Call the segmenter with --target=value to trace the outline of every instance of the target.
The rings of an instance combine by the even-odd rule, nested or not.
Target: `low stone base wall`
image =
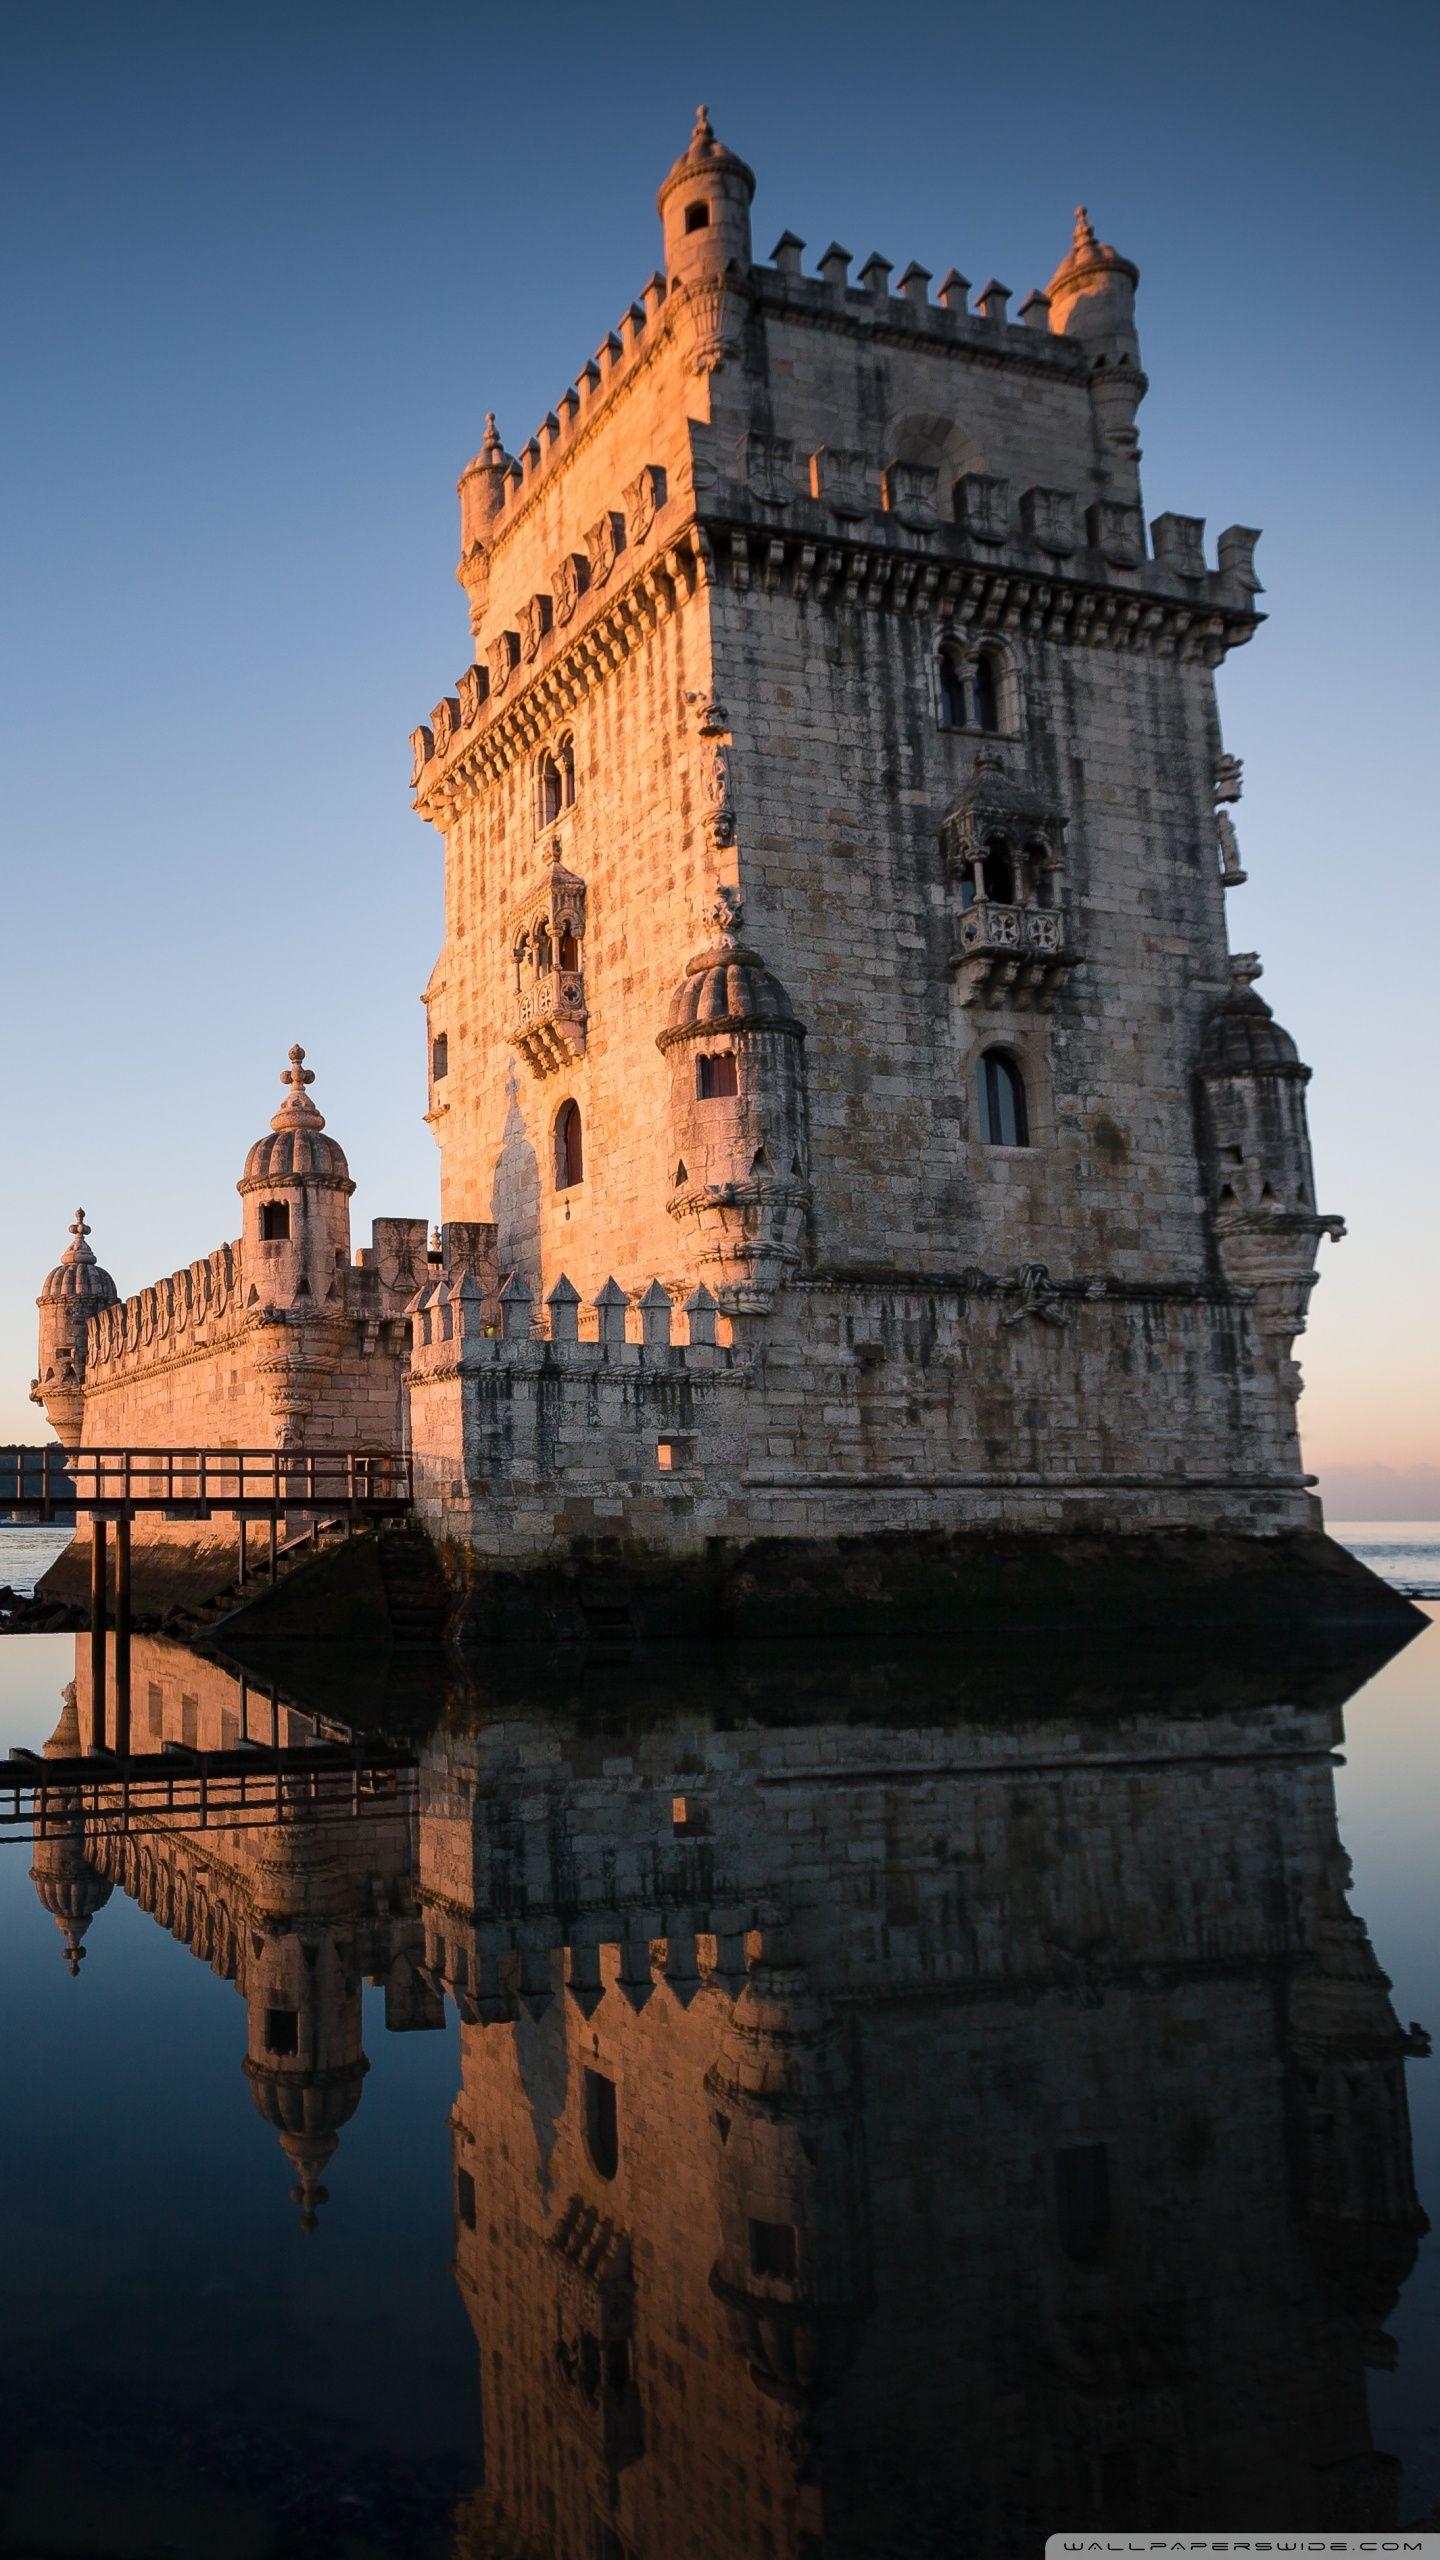
[[[442,1544],[441,1556],[456,1599],[451,1624],[463,1643],[598,1642],[634,1635],[664,1640],[967,1639],[986,1646],[1016,1632],[1116,1635],[1175,1630],[1418,1629],[1422,1615],[1336,1543],[1317,1531],[1282,1531],[1268,1537],[1169,1529],[1130,1536],[976,1531],[712,1543],[701,1557],[684,1557],[625,1543],[572,1544],[527,1564],[487,1557],[465,1544]]]

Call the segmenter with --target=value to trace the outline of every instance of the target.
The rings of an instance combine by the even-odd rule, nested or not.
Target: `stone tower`
[[[88,1352],[87,1331],[92,1316],[117,1302],[117,1290],[112,1276],[100,1267],[88,1241],[91,1232],[82,1209],[78,1209],[70,1230],[71,1239],[55,1268],[46,1276],[39,1298],[38,1377],[31,1383],[31,1401],[41,1406],[61,1442],[76,1446],[82,1432],[83,1394]]]
[[[642,1311],[708,1291],[733,1366],[726,1458],[751,1490],[709,1532],[891,1526],[879,1480],[914,1488],[914,1526],[1053,1520],[1056,1491],[1091,1525],[1304,1525],[1292,1358],[1319,1238],[1294,1046],[1232,976],[1223,898],[1242,879],[1230,816],[1240,763],[1222,752],[1214,671],[1257,626],[1254,531],[1232,525],[1208,561],[1199,520],[1141,512],[1136,268],[1078,215],[1068,255],[1012,320],[1008,287],[866,259],[831,245],[810,274],[791,232],[758,264],[749,229],[755,178],[701,114],[659,193],[664,263],[516,456],[491,420],[459,491],[474,658],[412,738],[416,806],[446,843],[446,940],[428,990],[431,1089],[447,1220],[494,1223],[497,1266],[540,1339],[557,1286],[567,1308],[631,1304],[630,1343],[652,1343]],[[451,1400],[434,1433],[438,1474],[480,1427]]]

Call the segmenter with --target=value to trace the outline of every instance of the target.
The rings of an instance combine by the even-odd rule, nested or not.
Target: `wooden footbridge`
[[[239,1582],[245,1583],[252,1566],[251,1532],[257,1527],[267,1535],[269,1577],[275,1579],[282,1522],[296,1515],[353,1531],[361,1525],[407,1516],[413,1497],[413,1464],[407,1453],[211,1448],[180,1450],[65,1448],[55,1445],[0,1447],[0,1516],[67,1525],[87,1516],[91,1535],[90,1633],[92,1693],[101,1717],[106,1693],[107,1622],[112,1608],[107,1548],[114,1543],[115,1752],[123,1758],[130,1752],[131,1538],[136,1518],[199,1522],[222,1516],[239,1523]]]

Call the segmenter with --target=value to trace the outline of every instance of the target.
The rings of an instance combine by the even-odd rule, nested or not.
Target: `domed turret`
[[[717,2166],[722,2242],[710,2286],[725,2306],[732,2337],[758,2387],[769,2397],[802,2409],[830,2393],[851,2358],[869,2293],[857,2094],[842,2030],[817,1999],[802,1967],[768,1955],[752,1972],[734,2007],[705,2086],[729,2126]]]
[[[79,1796],[62,1793],[49,1797],[42,1827],[37,1833],[30,1877],[42,1906],[49,1911],[61,1933],[68,1971],[76,1979],[86,1951],[82,1943],[93,1917],[110,1900],[112,1885],[87,1858]],[[46,1761],[77,1759],[83,1751],[74,1682],[62,1691],[62,1714],[54,1732],[43,1747]]]
[[[70,1228],[71,1241],[45,1281],[36,1304],[39,1311],[39,1374],[30,1387],[31,1401],[41,1405],[61,1441],[71,1446],[80,1440],[86,1353],[86,1330],[91,1316],[118,1299],[113,1277],[99,1265],[87,1241],[91,1231],[80,1208]]]
[[[782,983],[738,936],[740,900],[725,890],[709,912],[720,938],[692,959],[672,997],[658,1043],[670,1064],[672,1165],[669,1213],[693,1230],[698,1273],[734,1313],[767,1308],[786,1271],[798,1263],[810,1196],[803,1052],[804,1028]]]
[[[461,556],[456,574],[469,599],[472,635],[479,637],[488,595],[489,575],[488,546],[492,523],[504,504],[513,458],[506,450],[498,433],[494,412],[488,412],[481,449],[463,471],[458,482],[461,517]]]
[[[329,1929],[307,1929],[303,1941],[294,1926],[273,1923],[249,1954],[244,1982],[249,2050],[243,2067],[257,2112],[275,2128],[298,2182],[291,2192],[306,2230],[314,2230],[318,2207],[327,2199],[320,2177],[338,2145],[339,2132],[357,2110],[369,2064],[364,2052],[360,1983],[349,1944]]]
[[[304,1066],[305,1051],[297,1044],[281,1077],[288,1094],[271,1121],[270,1131],[250,1148],[238,1187],[244,1206],[243,1258],[246,1296],[275,1307],[308,1312],[340,1307],[342,1284],[336,1275],[349,1262],[349,1199],[354,1189],[343,1150],[326,1132],[324,1118],[307,1094],[314,1073]]]
[[[1290,1392],[1299,1393],[1299,1376],[1288,1358],[1291,1342],[1304,1326],[1319,1239],[1344,1235],[1343,1220],[1317,1213],[1305,1103],[1310,1071],[1254,986],[1261,964],[1252,953],[1233,958],[1234,986],[1203,1028],[1198,1063],[1207,1178],[1220,1261],[1231,1284],[1255,1292],[1259,1328],[1276,1342]]]
[[[1113,457],[1119,495],[1138,500],[1139,447],[1133,418],[1148,385],[1141,369],[1133,300],[1139,279],[1139,269],[1110,245],[1097,239],[1084,206],[1077,208],[1071,248],[1047,287],[1051,331],[1084,341],[1091,368],[1091,391],[1103,435]]]
[[[670,292],[694,330],[694,369],[707,373],[738,352],[745,308],[744,287],[752,266],[750,207],[756,186],[753,173],[739,157],[716,140],[703,104],[697,111],[690,144],[663,181],[656,200],[664,231],[665,268]]]

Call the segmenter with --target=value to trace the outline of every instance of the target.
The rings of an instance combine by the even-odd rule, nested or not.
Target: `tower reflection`
[[[842,1665],[615,1668],[596,1683],[437,1673],[414,1792],[329,1812],[299,1784],[243,1824],[205,1814],[196,1777],[178,1775],[171,1812],[127,1832],[110,1797],[53,1805],[32,1873],[77,1959],[83,1928],[117,1883],[241,1991],[247,2080],[290,2163],[305,2226],[364,2082],[361,1982],[383,1983],[389,2027],[438,2027],[448,1995],[460,2013],[461,2083],[451,2117],[456,2277],[479,2342],[485,2484],[456,2520],[456,2555],[590,2560],[774,2560],[1031,2551],[1054,2529],[1380,2527],[1395,2518],[1395,2469],[1371,2441],[1364,2370],[1392,2354],[1383,2327],[1425,2227],[1414,2188],[1403,2065],[1426,2041],[1401,2025],[1348,1890],[1331,1771],[1344,1700],[1373,1664],[1296,1672],[891,1666],[852,1656]],[[135,1683],[152,1739],[202,1751],[232,1743],[247,1709],[237,1677],[157,1639],[136,1639]],[[85,1718],[84,1663],[53,1746],[66,1757]],[[277,1738],[299,1741],[314,1721],[285,1702]]]

